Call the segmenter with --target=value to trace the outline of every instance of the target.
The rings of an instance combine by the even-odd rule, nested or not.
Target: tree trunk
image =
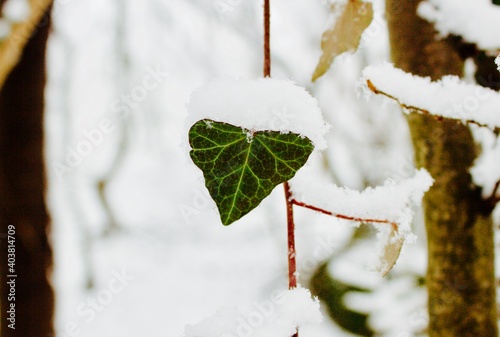
[[[410,114],[408,118],[415,150],[416,165],[428,169],[436,182],[424,198],[425,218],[428,243],[428,266],[426,282],[428,290],[429,321],[429,337],[462,337],[466,336],[497,337],[497,318],[494,271],[494,247],[491,214],[492,208],[482,199],[480,189],[473,185],[469,169],[478,154],[469,128],[450,120],[438,121],[431,117],[418,114]],[[415,75],[430,76],[434,81],[447,74],[462,75],[464,63],[452,46],[443,40],[437,40],[435,31],[431,25],[417,16],[416,11],[419,0],[386,0],[386,12],[389,29],[392,59],[396,66]]]
[[[42,20],[42,25],[38,27],[26,46],[19,64],[13,69],[0,92],[0,223],[2,235],[0,242],[1,300],[1,337],[46,337],[53,336],[54,295],[48,278],[52,265],[52,253],[48,238],[49,230],[49,220],[45,200],[45,178],[43,132],[43,122],[45,78],[45,60],[46,44],[49,28],[49,20]],[[12,271],[7,264],[8,241],[6,235],[9,227],[15,229],[15,264]],[[8,326],[14,321],[7,319],[13,316],[7,312],[15,303],[15,330]],[[15,299],[9,300],[8,295],[15,291]],[[13,281],[16,287],[10,287]]]

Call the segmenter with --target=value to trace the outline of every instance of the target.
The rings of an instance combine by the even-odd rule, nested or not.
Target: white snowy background
[[[57,337],[136,336],[182,336],[186,325],[198,323],[225,307],[239,307],[243,314],[235,318],[245,320],[276,292],[287,288],[286,231],[284,197],[280,186],[252,213],[227,228],[221,225],[216,208],[203,185],[200,171],[189,159],[186,143],[186,105],[192,90],[215,78],[258,79],[262,73],[262,1],[221,0],[56,0],[53,14],[54,28],[49,44],[49,78],[46,122],[50,209],[53,220],[52,238],[56,259],[53,281],[57,294]],[[364,66],[388,60],[388,41],[380,0],[375,3],[375,19],[364,35],[360,50],[354,54],[338,57],[327,75],[312,84],[310,78],[320,55],[320,39],[328,20],[329,5],[322,0],[272,0],[271,5],[272,74],[274,78],[293,80],[317,98],[325,120],[332,126],[327,135],[328,149],[313,159],[311,172],[338,185],[360,190],[366,187],[379,185],[389,177],[397,181],[414,176],[408,132],[403,116],[397,107],[376,96],[367,102],[355,91]],[[337,279],[376,291],[372,293],[353,293],[346,297],[347,304],[360,312],[372,313],[368,323],[382,335],[400,337],[413,336],[426,326],[426,293],[409,275],[423,276],[425,271],[425,237],[419,220],[414,221],[413,231],[418,237],[415,243],[403,246],[402,256],[388,279],[383,279],[369,266],[376,254],[376,238],[362,241],[345,253],[355,231],[352,224],[296,207],[299,280],[305,288],[315,268],[334,255],[328,269]],[[302,327],[300,336],[350,336],[330,321],[325,310],[323,323]],[[106,207],[99,196],[98,181],[107,179]],[[85,146],[88,134],[103,135],[90,148]],[[62,172],[59,165],[66,165],[72,172]]]

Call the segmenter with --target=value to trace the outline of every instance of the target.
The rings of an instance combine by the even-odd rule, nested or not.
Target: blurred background
[[[48,77],[45,121],[49,208],[52,219],[51,239],[54,249],[53,285],[56,293],[56,336],[149,336],[181,336],[186,325],[195,324],[225,306],[238,306],[250,312],[275,291],[287,288],[287,256],[284,193],[279,187],[253,212],[229,227],[221,225],[216,207],[204,187],[201,172],[189,159],[185,105],[192,90],[214,78],[226,77],[254,79],[261,77],[263,61],[262,1],[224,0],[67,0],[54,3],[52,31],[48,43]],[[364,66],[389,60],[389,47],[381,0],[374,1],[376,17],[364,35],[359,51],[337,58],[329,72],[314,84],[309,80],[320,56],[321,36],[329,20],[330,4],[320,0],[300,1],[272,0],[271,5],[272,77],[294,80],[318,99],[326,121],[331,125],[328,150],[310,161],[317,173],[339,185],[361,190],[390,178],[395,181],[413,176],[412,152],[406,123],[398,107],[376,97],[367,102],[356,89]],[[422,336],[427,326],[426,295],[422,284],[426,266],[425,239],[420,216],[414,222],[417,243],[403,247],[401,260],[384,280],[369,267],[376,254],[376,234],[370,226],[355,227],[350,223],[302,209],[296,210],[299,281],[321,299],[325,319],[322,324],[301,329],[301,336]]]

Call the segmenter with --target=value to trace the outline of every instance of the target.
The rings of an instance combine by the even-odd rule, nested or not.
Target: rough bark
[[[416,164],[429,170],[436,182],[424,198],[425,218],[428,243],[428,267],[426,281],[429,297],[429,337],[461,337],[468,336],[497,337],[497,315],[495,290],[493,228],[491,217],[491,208],[482,198],[479,190],[472,182],[469,169],[478,154],[469,127],[447,120],[440,122],[427,115],[410,114],[408,118],[414,144]],[[463,63],[455,49],[445,41],[436,39],[435,31],[431,25],[417,17],[416,10],[419,0],[386,0],[386,12],[389,29],[392,59],[396,66],[408,72],[437,79],[447,74],[462,75]]]
[[[48,237],[49,221],[45,200],[45,174],[43,146],[43,121],[45,77],[45,58],[46,44],[49,28],[48,20],[44,20],[43,26],[39,26],[28,42],[19,62],[8,76],[0,94],[0,232],[5,234],[9,225],[15,226],[15,246],[16,252],[15,277],[15,330],[9,328],[6,313],[11,303],[7,298],[10,287],[6,285],[7,275],[12,274],[7,268],[7,241],[4,234],[0,240],[1,302],[1,337],[44,337],[53,336],[54,295],[48,277],[52,264],[52,253]]]

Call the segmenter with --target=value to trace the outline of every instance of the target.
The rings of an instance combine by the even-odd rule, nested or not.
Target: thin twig
[[[288,250],[289,288],[292,289],[297,287],[296,268],[296,257],[294,229],[295,228],[293,210],[293,202],[291,198],[291,193],[289,184],[285,181],[284,188],[286,201],[287,213],[287,224]]]
[[[500,186],[500,181],[497,181],[493,189],[491,196],[487,199],[492,206],[495,207],[496,204],[500,202],[500,198],[497,194],[499,190]]]
[[[284,187],[287,211],[287,234],[288,256],[288,267],[289,289],[293,289],[297,287],[296,259],[295,238],[295,228],[293,210],[293,201],[289,183],[285,181]],[[291,337],[298,337],[298,329],[295,334]]]
[[[288,252],[287,256],[288,260],[288,269],[289,289],[293,289],[297,287],[296,260],[295,237],[295,228],[293,212],[293,205],[291,197],[291,191],[288,182],[284,182],[284,187],[287,212],[287,240]],[[264,58],[263,77],[271,77],[271,65],[270,42],[270,0],[264,0]],[[298,337],[298,329],[292,337]]]
[[[271,66],[270,43],[270,0],[264,0],[264,66],[263,73],[264,77],[271,77]]]
[[[435,118],[436,120],[441,121],[445,119],[455,120],[456,121],[465,124],[472,124],[490,129],[496,135],[500,134],[500,127],[492,127],[488,125],[472,120],[468,119],[463,119],[452,117],[446,117],[434,114],[427,110],[414,106],[406,104],[402,102],[397,98],[391,95],[376,88],[374,84],[369,80],[367,80],[367,86],[370,90],[376,94],[382,95],[395,101],[403,108],[409,110],[418,112],[422,114],[431,116]]]
[[[336,217],[342,219],[354,221],[362,223],[378,223],[389,224],[396,228],[397,228],[397,224],[388,220],[380,219],[362,218],[349,216],[347,215],[339,214],[319,208],[319,207],[314,206],[292,199],[291,203],[295,205],[313,210],[324,214]]]

